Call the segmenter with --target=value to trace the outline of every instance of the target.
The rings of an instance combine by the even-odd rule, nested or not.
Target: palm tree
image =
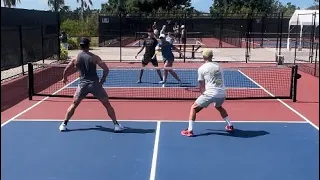
[[[65,5],[65,4],[64,0],[48,0],[48,6],[54,11],[58,11],[64,7]]]
[[[77,3],[80,3],[80,7],[81,9],[80,14],[81,12],[81,17],[83,20],[84,14],[83,15],[84,12],[84,8],[86,8],[86,9],[93,5],[92,0],[88,0],[88,2],[85,0],[77,0]]]
[[[21,3],[21,1],[19,0],[3,0],[3,3],[4,7],[10,7],[8,8],[15,7],[17,3]]]

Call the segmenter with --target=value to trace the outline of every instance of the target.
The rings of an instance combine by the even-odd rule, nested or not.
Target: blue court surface
[[[136,83],[139,75],[140,69],[110,69],[110,71],[107,79],[103,86],[106,87],[111,88],[126,87],[130,88],[141,87],[162,87],[162,84],[159,84],[160,79],[155,69],[149,69],[145,70],[142,79],[142,83]],[[226,88],[244,88],[257,89],[260,87],[256,83],[247,78],[243,73],[238,70],[233,70],[229,69],[223,71],[224,81]],[[175,71],[178,75],[182,81],[182,87],[197,87],[199,83],[198,84],[197,78],[198,74],[197,73],[197,69],[176,69]],[[168,73],[167,87],[178,87],[179,83]],[[68,88],[76,88],[80,82],[77,80],[69,85]],[[104,71],[101,70],[97,70],[98,76],[101,77]]]
[[[193,38],[189,38],[186,40],[186,44],[200,44],[202,43],[198,40]],[[143,41],[145,40],[138,40],[132,44],[132,46],[136,46],[141,47],[143,45]],[[179,39],[178,39],[172,44],[182,44],[181,42],[179,43]],[[160,42],[160,40],[157,41]]]
[[[113,133],[113,127],[111,122],[103,121],[71,121],[69,125],[70,131],[66,132],[58,132],[60,121],[40,120],[15,120],[2,127],[2,139],[1,143],[2,157],[1,168],[3,180],[110,180],[204,180],[225,179],[248,180],[319,180],[319,141],[318,130],[303,122],[242,122],[234,123],[236,130],[232,134],[224,131],[224,122],[196,122],[195,127],[196,137],[182,137],[179,132],[187,126],[187,122],[143,122],[123,121],[122,125],[128,128],[122,133]]]

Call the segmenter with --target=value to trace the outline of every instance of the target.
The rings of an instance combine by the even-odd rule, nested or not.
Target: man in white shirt
[[[161,31],[160,32],[160,36],[162,34],[166,35],[166,25],[163,25]]]
[[[196,117],[196,113],[200,112],[203,108],[207,108],[211,103],[218,110],[223,119],[227,122],[227,126],[225,127],[227,131],[232,131],[235,129],[231,123],[227,112],[222,106],[225,100],[226,96],[226,89],[224,85],[222,72],[220,67],[218,63],[212,61],[213,55],[213,51],[209,49],[205,49],[202,53],[205,62],[198,70],[198,79],[200,86],[200,90],[201,94],[194,103],[191,107],[190,111],[189,120],[189,128],[180,132],[184,136],[189,136],[187,137],[193,136],[193,125],[195,121]]]

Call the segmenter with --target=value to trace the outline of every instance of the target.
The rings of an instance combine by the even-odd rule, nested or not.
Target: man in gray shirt
[[[123,131],[124,129],[117,121],[115,113],[113,108],[109,101],[108,95],[107,94],[103,87],[103,83],[104,83],[109,72],[108,66],[102,61],[100,57],[90,52],[89,51],[90,40],[86,38],[82,38],[80,41],[80,46],[82,51],[79,53],[76,59],[72,59],[65,69],[63,73],[63,83],[66,84],[68,80],[66,72],[70,69],[76,67],[80,75],[79,80],[79,84],[75,93],[73,102],[68,109],[65,118],[64,122],[60,125],[59,130],[63,131],[67,130],[67,125],[70,119],[73,115],[75,110],[84,98],[90,93],[92,94],[103,104],[107,111],[109,116],[112,120],[114,124],[114,131],[118,132],[119,131]],[[103,70],[103,74],[100,80],[97,74],[96,65],[100,66]]]

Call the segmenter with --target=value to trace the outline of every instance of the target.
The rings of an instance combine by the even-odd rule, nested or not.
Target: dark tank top
[[[92,83],[99,82],[99,78],[97,74],[96,65],[93,61],[92,58],[93,54],[91,53],[82,52],[78,54],[76,66],[78,70],[79,74],[80,85],[81,83],[82,85]]]

